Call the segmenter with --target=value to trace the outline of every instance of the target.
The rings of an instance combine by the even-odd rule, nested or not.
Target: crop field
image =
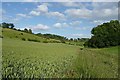
[[[3,39],[3,73],[3,77],[14,78],[14,77],[16,78],[23,77],[27,78],[36,77],[36,78],[41,77],[46,77],[44,78],[51,77],[65,77],[69,76],[67,71],[72,70],[72,62],[76,57],[76,56],[77,51],[75,50],[79,48],[77,47],[64,44],[59,44],[41,43],[32,42],[26,41],[14,40],[14,41],[10,39]]]
[[[84,48],[82,51],[80,46],[69,45],[60,43],[43,43],[33,42],[18,40],[7,38],[3,38],[2,53],[2,77],[5,78],[117,78],[118,76],[118,47],[106,48],[100,49],[96,49]]]
[[[116,47],[104,48],[99,49],[91,48],[83,48],[83,42],[75,43],[69,43],[71,44],[70,46],[68,42],[67,44],[59,43],[50,43],[34,42],[26,40],[21,40],[21,38],[29,39],[28,38],[34,39],[32,38],[37,39],[41,41],[43,41],[46,39],[34,35],[22,32],[12,30],[8,29],[3,29],[3,38],[0,38],[0,39],[2,42],[2,67],[2,77],[5,78],[117,78],[118,76],[118,48],[120,48],[120,46]],[[23,33],[23,35],[20,34]],[[1,69],[1,65],[0,67]]]

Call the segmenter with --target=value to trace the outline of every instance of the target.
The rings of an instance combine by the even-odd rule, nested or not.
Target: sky
[[[31,28],[34,33],[41,33],[45,34],[46,33],[55,34],[67,37],[68,38],[90,38],[91,36],[91,32],[92,28],[105,22],[109,22],[110,20],[114,20],[118,19],[118,2],[2,2],[2,7],[0,10],[0,11],[2,14],[2,22],[4,22],[13,23],[17,29],[22,29],[27,28],[27,29]]]

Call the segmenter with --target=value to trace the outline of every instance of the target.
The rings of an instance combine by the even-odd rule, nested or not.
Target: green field
[[[19,32],[15,33],[13,33],[17,35],[10,34],[11,31],[9,30],[6,34],[3,29],[2,49],[2,77],[5,78],[117,78],[118,76],[118,47],[102,48],[101,49],[83,48],[83,50],[81,50],[81,46],[70,45],[61,43],[43,43],[27,41],[24,41],[18,38],[14,38],[19,35]],[[34,37],[34,36],[30,34],[24,33],[25,34]]]

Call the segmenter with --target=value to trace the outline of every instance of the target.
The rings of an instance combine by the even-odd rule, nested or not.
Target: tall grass
[[[75,62],[75,65],[79,73],[78,73],[81,78],[118,78],[118,47],[112,47],[112,48],[96,49],[88,49],[80,50],[77,58]]]

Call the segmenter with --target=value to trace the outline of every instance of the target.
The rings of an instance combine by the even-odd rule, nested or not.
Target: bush
[[[18,36],[15,37],[18,38]]]
[[[39,42],[41,42],[39,40],[35,39],[29,39],[28,37],[28,41]]]
[[[23,35],[23,33],[20,34]]]
[[[96,48],[101,48],[105,47],[114,46],[120,45],[120,37],[119,39],[120,33],[120,22],[117,20],[111,20],[110,22],[104,23],[100,25],[96,26],[98,27],[93,28],[91,32],[93,35],[91,38],[92,39],[87,40],[89,41],[85,43],[84,46],[86,46]]]
[[[63,43],[65,43],[65,41],[63,40],[60,41]]]
[[[43,41],[43,43],[48,43],[48,41]]]
[[[0,35],[0,38],[2,38],[4,37]]]
[[[27,39],[23,38],[21,39],[24,41]]]

